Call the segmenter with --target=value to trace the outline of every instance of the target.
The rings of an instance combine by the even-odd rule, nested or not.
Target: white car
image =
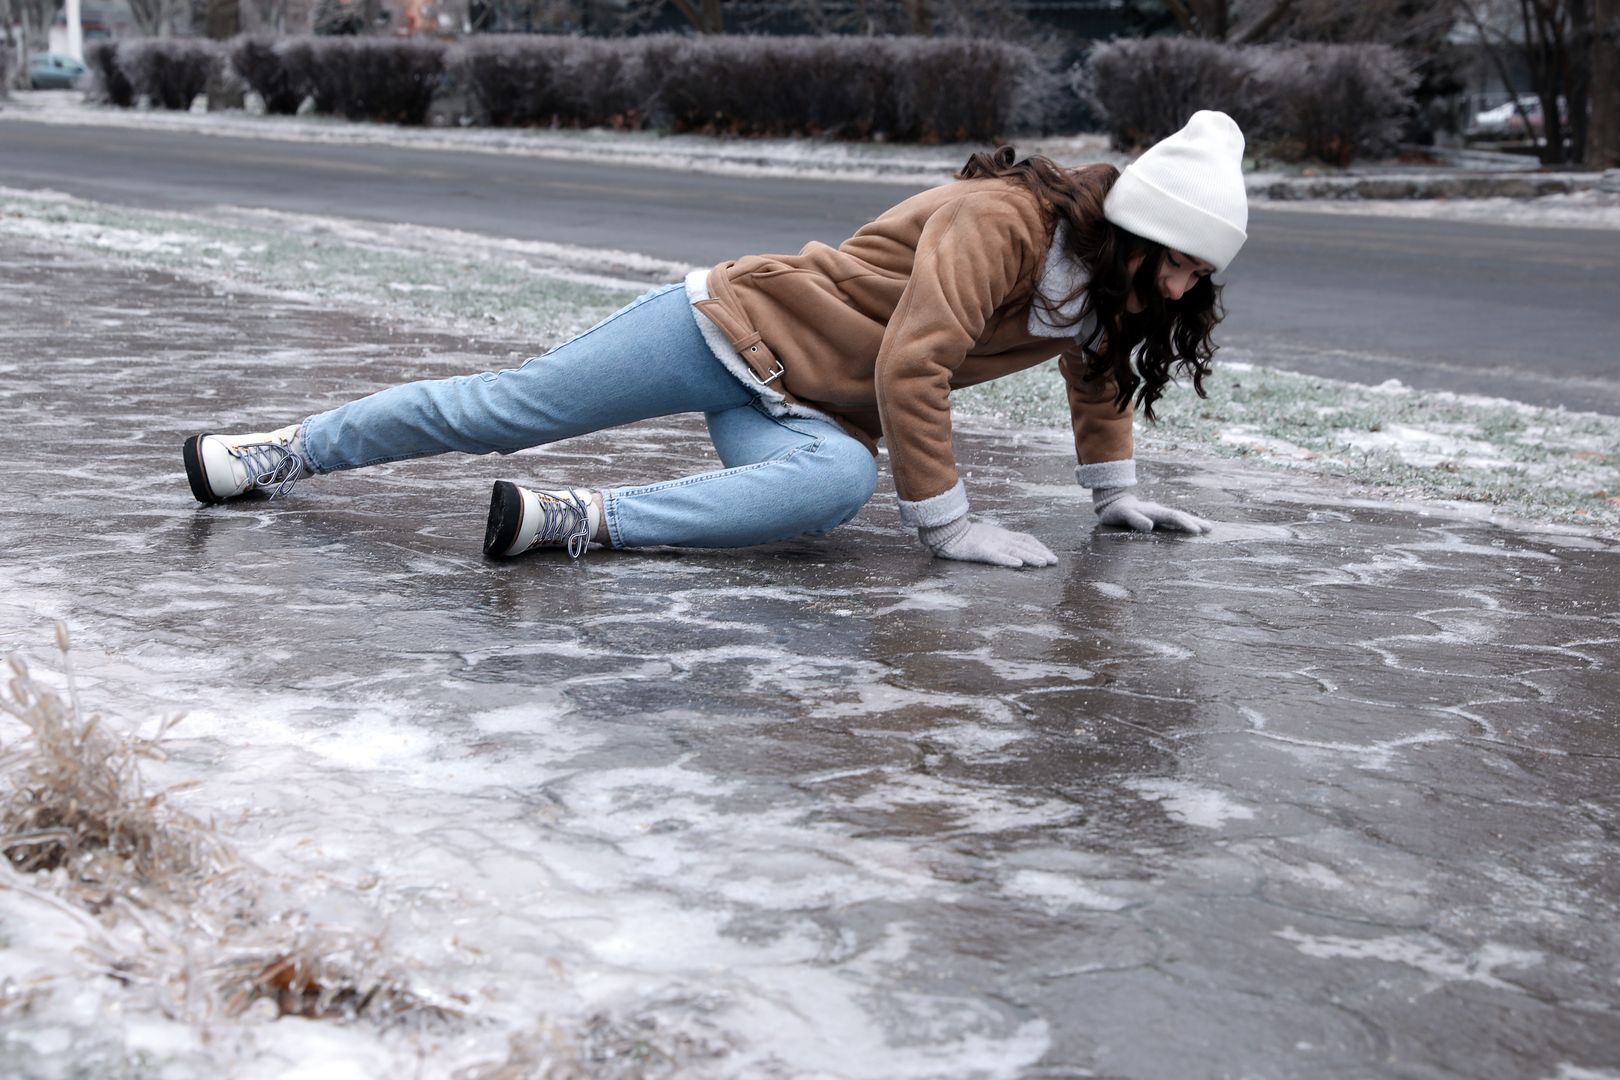
[[[1513,100],[1478,113],[1474,116],[1469,129],[1472,134],[1523,134],[1524,123],[1519,114],[1520,107],[1530,117],[1532,125],[1539,131],[1541,120],[1541,101],[1535,94],[1525,94],[1518,97],[1517,106]]]

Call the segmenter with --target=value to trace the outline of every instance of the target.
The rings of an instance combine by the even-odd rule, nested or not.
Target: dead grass
[[[65,691],[37,677],[18,656],[8,660],[11,676],[0,696],[0,714],[22,725],[21,737],[5,739],[7,725],[0,725],[0,855],[15,874],[9,885],[52,904],[92,915],[95,927],[133,929],[134,933],[93,934],[100,971],[123,984],[146,988],[166,1016],[191,1020],[248,1013],[391,1024],[412,1020],[442,1021],[461,1016],[456,1002],[431,1002],[410,987],[408,978],[390,962],[380,936],[320,925],[301,912],[274,906],[264,872],[243,859],[215,826],[171,805],[168,798],[191,784],[150,792],[141,778],[140,762],[164,759],[160,741],[180,718],[164,720],[154,736],[116,735],[95,715],[85,716],[79,704],[66,629],[58,623],[56,634]]]
[[[180,717],[167,719],[152,739],[134,735],[118,738],[102,728],[100,716],[82,717],[74,684],[66,630],[58,625],[57,640],[68,678],[68,696],[37,680],[18,656],[8,661],[12,676],[0,701],[0,710],[22,723],[27,735],[15,742],[0,742],[0,854],[20,872],[63,871],[82,905],[97,913],[130,885],[167,892],[179,884],[229,869],[236,859],[210,826],[167,805],[166,796],[180,788],[151,794],[145,790],[138,767],[143,759],[163,759],[158,743]]]

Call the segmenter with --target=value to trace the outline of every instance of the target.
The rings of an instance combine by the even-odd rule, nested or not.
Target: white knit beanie
[[[1105,199],[1105,219],[1132,233],[1211,263],[1218,270],[1225,270],[1246,239],[1247,203],[1241,164],[1245,142],[1238,125],[1223,112],[1204,110],[1196,112],[1182,129],[1156,144],[1125,168]]]

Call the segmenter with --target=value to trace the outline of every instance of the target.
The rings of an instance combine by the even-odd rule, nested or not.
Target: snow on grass
[[[583,328],[627,302],[649,282],[679,279],[687,267],[626,253],[490,238],[442,229],[366,223],[261,211],[219,210],[204,214],[176,214],[114,208],[73,198],[0,189],[0,234],[59,243],[229,286],[238,283],[374,308],[469,332],[496,323],[541,345]],[[1219,362],[1204,401],[1184,387],[1172,388],[1158,407],[1159,423],[1137,425],[1144,449],[1196,451],[1341,477],[1404,497],[1465,502],[1527,520],[1590,528],[1610,535],[1620,529],[1620,419],[1441,392],[1417,391],[1393,382],[1373,387],[1294,374],[1245,363]],[[955,395],[962,415],[1022,426],[1066,429],[1069,419],[1060,377],[1050,364]]]
[[[323,302],[387,308],[440,323],[484,328],[494,323],[528,332],[539,342],[557,340],[600,319],[644,291],[646,284],[611,272],[642,273],[662,281],[678,276],[685,268],[618,252],[591,253],[597,272],[581,269],[585,255],[563,246],[495,241],[447,230],[366,225],[260,212],[222,211],[215,216],[128,210],[64,196],[0,189],[0,234],[59,244],[210,281],[221,286],[244,285],[321,298]]]
[[[1610,535],[1620,532],[1620,418],[1525,405],[1505,400],[1412,389],[1394,381],[1372,387],[1279,371],[1247,363],[1217,363],[1215,376],[1205,385],[1210,397],[1199,400],[1189,387],[1173,387],[1156,408],[1158,424],[1138,423],[1138,441],[1148,451],[1189,450],[1350,479],[1402,497],[1480,504],[1519,519],[1588,528]],[[961,411],[1017,425],[1068,428],[1061,376],[1050,364],[956,394]]]

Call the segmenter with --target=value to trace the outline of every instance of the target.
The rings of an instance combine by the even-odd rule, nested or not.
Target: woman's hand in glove
[[[1094,510],[1100,522],[1106,525],[1127,527],[1137,531],[1147,532],[1157,528],[1185,532],[1197,535],[1211,531],[1213,523],[1202,518],[1155,503],[1143,501],[1130,494],[1127,487],[1105,487],[1092,490]]]
[[[940,526],[925,526],[918,529],[920,540],[936,557],[961,561],[977,562],[1009,567],[1048,566],[1058,563],[1057,556],[1033,536],[982,522],[972,522],[965,515]]]

